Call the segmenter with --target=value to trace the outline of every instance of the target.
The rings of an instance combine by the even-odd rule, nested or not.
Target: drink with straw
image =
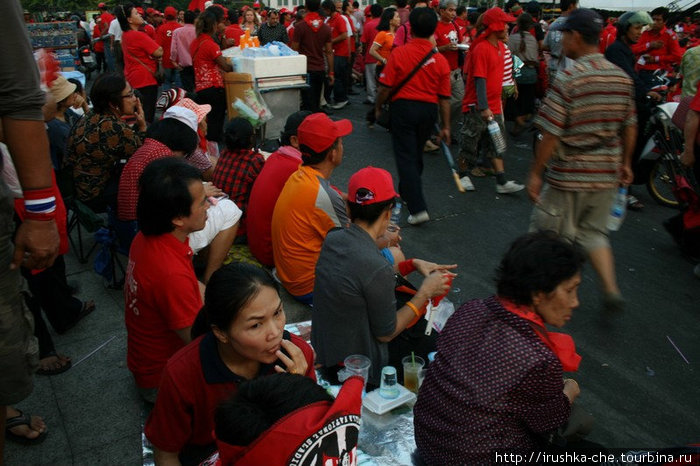
[[[412,351],[411,356],[405,356],[402,360],[404,375],[404,387],[415,393],[418,393],[419,385],[419,376],[426,362],[421,357],[417,356]]]

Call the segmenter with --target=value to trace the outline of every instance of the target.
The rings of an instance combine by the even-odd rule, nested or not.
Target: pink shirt
[[[177,63],[181,66],[192,66],[192,60],[189,49],[192,42],[196,37],[195,25],[190,24],[185,24],[184,26],[173,31],[172,36],[170,59],[172,62]]]

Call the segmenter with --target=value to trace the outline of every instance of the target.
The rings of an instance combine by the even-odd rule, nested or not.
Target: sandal
[[[56,330],[58,334],[63,334],[70,330],[77,325],[78,322],[91,313],[96,309],[96,303],[92,300],[83,302],[81,310],[78,314],[73,322],[68,325],[61,331]]]
[[[638,211],[642,210],[644,208],[644,204],[639,201],[636,197],[632,195],[628,195],[627,198],[627,207],[629,210]]]
[[[39,375],[44,375],[48,376],[60,374],[66,371],[72,367],[72,363],[70,359],[62,355],[57,354],[54,350],[40,360],[40,366],[42,360],[50,358],[55,357],[59,363],[63,360],[64,364],[56,368],[49,369],[45,369],[39,368],[36,373]]]
[[[35,430],[31,426],[31,415],[27,413],[23,413],[21,410],[17,410],[20,414],[16,416],[6,419],[5,436],[7,439],[20,444],[27,445],[33,445],[38,444],[44,441],[47,435],[47,431],[42,432],[35,438],[29,438],[23,435],[15,434],[10,430],[13,428],[25,425],[31,430]]]

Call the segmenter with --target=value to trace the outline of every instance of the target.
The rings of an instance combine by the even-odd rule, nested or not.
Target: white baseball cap
[[[175,119],[184,123],[194,131],[197,132],[198,124],[197,115],[191,110],[187,108],[179,106],[172,106],[165,111],[162,118],[170,118]]]

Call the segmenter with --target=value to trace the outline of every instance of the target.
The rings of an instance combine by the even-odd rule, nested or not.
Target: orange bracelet
[[[409,301],[407,301],[406,304],[414,313],[417,317],[421,317],[422,314],[421,314],[419,310],[414,304]]]

